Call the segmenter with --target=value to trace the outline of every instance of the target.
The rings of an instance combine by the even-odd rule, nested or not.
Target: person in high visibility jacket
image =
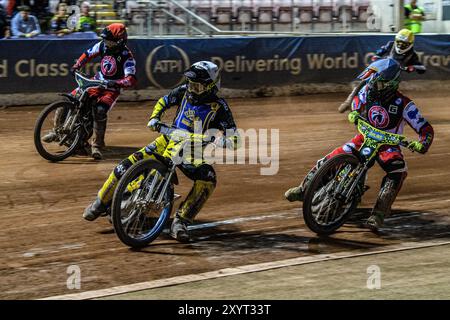
[[[405,18],[404,22],[405,28],[406,28],[410,30],[415,34],[421,32],[422,28],[422,23],[425,19],[425,13],[423,8],[418,6],[417,5],[417,1],[415,0],[411,0],[409,4],[404,6],[405,10]]]

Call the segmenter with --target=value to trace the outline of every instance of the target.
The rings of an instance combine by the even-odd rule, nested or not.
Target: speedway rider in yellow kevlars
[[[240,141],[231,111],[226,101],[217,95],[220,88],[219,68],[214,63],[207,61],[200,61],[192,65],[184,74],[187,83],[175,88],[157,101],[147,126],[156,131],[161,118],[165,111],[174,106],[178,108],[173,123],[174,127],[194,133],[194,125],[202,124],[201,131],[204,132],[211,129],[218,129],[224,134],[214,143],[222,148],[237,149]],[[193,159],[195,160],[187,164],[184,160],[178,167],[187,177],[194,181],[194,185],[186,198],[181,204],[177,211],[171,227],[171,236],[181,242],[186,242],[190,240],[187,225],[192,223],[194,219],[213,191],[216,185],[216,174],[212,166],[203,160]],[[118,182],[125,172],[137,161],[153,157],[154,152],[169,158],[175,155],[177,151],[177,143],[164,135],[159,135],[153,142],[124,159],[111,173],[109,177],[100,190],[94,202],[86,208],[83,217],[87,220],[92,221],[106,213],[111,204],[112,198]]]

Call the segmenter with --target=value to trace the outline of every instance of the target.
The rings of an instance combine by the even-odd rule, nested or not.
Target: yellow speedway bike
[[[361,117],[357,117],[357,129],[364,137],[364,142],[359,150],[352,148],[352,154],[341,154],[327,160],[315,173],[305,191],[305,195],[303,203],[303,215],[305,223],[311,230],[319,235],[327,235],[334,232],[343,225],[356,209],[363,195],[366,190],[365,185],[366,176],[368,171],[374,163],[380,147],[384,145],[400,146],[407,147],[410,143],[405,136],[391,133],[378,129],[372,126]]]
[[[189,150],[194,142],[201,148],[212,142],[211,138],[205,135],[196,134],[183,130],[159,123],[156,130],[165,135],[171,140],[180,143],[179,153],[170,159],[153,152],[155,159],[147,159],[139,161],[129,168],[120,180],[114,194],[111,209],[111,218],[115,232],[119,238],[124,244],[134,248],[145,247],[157,238],[163,230],[169,220],[174,200],[174,185],[178,184],[176,169],[177,165],[184,159],[183,154],[187,145]]]

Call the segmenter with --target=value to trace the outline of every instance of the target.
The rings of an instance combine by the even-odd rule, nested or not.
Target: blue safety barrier
[[[359,36],[265,37],[196,38],[176,39],[129,39],[129,47],[134,53],[137,64],[138,89],[153,87],[166,90],[182,82],[182,72],[192,63],[199,60],[211,60],[219,65],[222,71],[222,87],[234,89],[251,89],[307,83],[347,83],[355,78],[367,63],[369,54],[394,37],[386,35],[363,35]],[[70,67],[85,50],[95,44],[98,39],[38,39],[12,39],[0,41],[0,93],[27,93],[69,91],[76,85],[69,71]],[[450,80],[450,35],[418,35],[416,39],[416,50],[429,71],[423,75],[409,74],[403,75],[404,79]],[[88,65],[85,71],[91,74],[100,66],[94,62]]]

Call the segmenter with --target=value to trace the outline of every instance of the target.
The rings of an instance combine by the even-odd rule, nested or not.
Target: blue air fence
[[[231,89],[254,89],[266,87],[282,87],[296,84],[327,83],[347,83],[355,78],[367,63],[369,54],[394,37],[391,36],[360,36],[277,37],[254,37],[187,39],[129,39],[129,46],[134,53],[137,64],[138,90],[149,88],[168,89],[182,82],[182,71],[192,63],[199,60],[210,60],[218,64],[222,70],[222,86]],[[76,85],[69,71],[70,67],[83,51],[93,45],[97,40],[35,39],[37,40],[0,40],[0,94],[60,92],[67,92]],[[428,68],[426,75],[404,74],[404,79],[450,80],[450,35],[423,35],[416,38],[416,48],[422,61]],[[91,74],[101,66],[93,61],[85,71]]]

